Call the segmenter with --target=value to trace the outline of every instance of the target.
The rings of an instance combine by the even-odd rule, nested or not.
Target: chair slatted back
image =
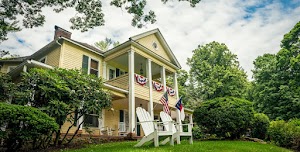
[[[136,113],[140,123],[143,129],[145,136],[147,136],[152,133],[154,132],[154,127],[153,120],[148,112],[144,109],[140,107],[137,107],[136,109]]]
[[[174,124],[171,124],[169,123],[173,121],[171,117],[171,116],[166,113],[162,111],[160,113],[160,117],[163,123],[164,123],[164,127],[166,130],[167,131],[172,131],[174,133],[176,132],[176,128]]]

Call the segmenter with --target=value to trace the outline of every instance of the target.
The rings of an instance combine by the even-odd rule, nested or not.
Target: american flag
[[[163,107],[163,111],[168,114],[170,115],[170,110],[168,104],[168,94],[166,91],[160,100],[161,104],[162,102]]]

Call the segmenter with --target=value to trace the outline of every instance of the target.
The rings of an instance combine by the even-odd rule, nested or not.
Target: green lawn
[[[290,150],[289,150],[272,145],[268,144],[264,144],[252,142],[240,141],[194,141],[194,145],[190,145],[186,142],[182,142],[182,144],[180,145],[171,146],[167,145],[156,148],[155,149],[153,145],[146,145],[139,148],[134,148],[133,146],[138,142],[119,142],[102,144],[94,145],[89,145],[88,147],[80,149],[68,150],[63,150],[66,152],[141,152],[139,151],[148,152],[161,152],[165,151],[188,152],[202,152],[200,151],[207,152],[205,151],[212,152],[290,152]]]

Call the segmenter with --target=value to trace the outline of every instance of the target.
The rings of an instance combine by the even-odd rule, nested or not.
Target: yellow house
[[[179,63],[159,30],[155,29],[129,38],[129,40],[107,51],[102,51],[97,48],[87,44],[71,39],[71,33],[55,25],[55,31],[54,40],[30,56],[6,60],[0,60],[0,71],[11,75],[14,79],[18,79],[21,72],[35,67],[44,68],[53,68],[55,67],[69,69],[78,69],[87,68],[89,74],[94,74],[99,77],[104,77],[104,87],[113,93],[112,109],[107,110],[103,110],[101,116],[94,114],[87,115],[88,118],[83,126],[88,124],[94,131],[95,136],[105,134],[119,136],[123,136],[129,133],[134,133],[138,136],[142,136],[143,132],[138,123],[135,112],[136,107],[142,107],[147,110],[153,119],[159,119],[159,112],[163,110],[160,100],[164,92],[168,91],[169,104],[171,111],[171,116],[179,122],[180,112],[175,107],[176,103],[179,98],[177,83],[177,78],[176,71],[181,68]],[[166,76],[172,76],[174,81],[174,86],[166,86]],[[192,122],[192,110],[185,109],[186,114]],[[66,131],[68,124],[64,124],[62,131]],[[81,126],[82,134],[86,133]],[[74,132],[76,127],[72,128]]]

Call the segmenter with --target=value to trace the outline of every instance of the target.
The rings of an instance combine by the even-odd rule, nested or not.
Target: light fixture
[[[140,74],[143,74],[142,64],[141,62]]]

